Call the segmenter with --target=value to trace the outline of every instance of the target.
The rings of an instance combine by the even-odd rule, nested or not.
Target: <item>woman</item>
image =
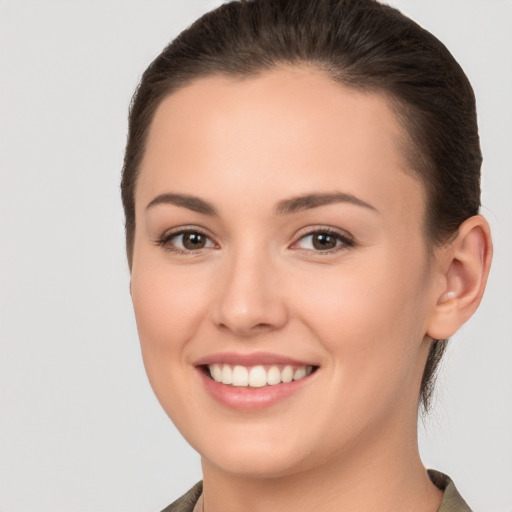
[[[428,409],[435,373],[447,340],[475,311],[483,294],[492,252],[488,223],[478,213],[481,158],[473,92],[462,70],[440,42],[396,10],[371,0],[259,0],[226,4],[206,15],[175,39],[147,69],[132,103],[122,185],[132,295],[146,371],[161,405],[187,440],[202,456],[203,481],[166,511],[352,510],[406,511],[470,510],[447,476],[425,469],[418,454],[416,424],[419,404]]]

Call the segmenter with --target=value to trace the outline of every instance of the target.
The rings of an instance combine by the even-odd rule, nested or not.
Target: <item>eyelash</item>
[[[340,231],[331,228],[321,227],[306,232],[300,236],[296,242],[294,242],[293,246],[297,245],[299,242],[304,240],[308,237],[312,237],[315,235],[328,235],[334,237],[338,243],[334,248],[325,250],[309,249],[305,249],[308,253],[318,255],[330,255],[354,246],[355,244],[354,240],[349,235],[341,233]]]
[[[198,254],[203,248],[198,249],[194,250],[190,249],[191,250],[182,249],[174,245],[170,244],[170,241],[180,236],[187,234],[198,234],[204,237],[213,243],[213,242],[207,232],[199,228],[195,227],[181,229],[170,233],[165,233],[160,237],[154,241],[155,245],[159,246],[168,251],[173,252],[180,255],[192,256]]]
[[[298,249],[293,249],[294,246],[308,237],[324,234],[334,237],[340,243],[333,248],[325,250],[303,249],[309,253],[319,255],[328,254],[333,254],[354,246],[355,242],[352,238],[331,228],[318,228],[306,232],[299,237],[296,242],[292,243],[292,250],[300,250]],[[159,246],[168,251],[181,255],[191,256],[196,255],[205,248],[185,250],[169,243],[173,239],[186,234],[198,234],[209,240],[212,244],[216,245],[208,234],[203,230],[195,227],[191,228],[182,229],[170,233],[166,233],[154,241],[155,245]]]

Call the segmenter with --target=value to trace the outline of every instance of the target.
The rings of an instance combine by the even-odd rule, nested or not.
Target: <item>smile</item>
[[[317,380],[317,376],[320,366],[311,360],[297,359],[281,354],[262,352],[247,354],[232,352],[223,352],[207,355],[195,361],[193,365],[207,394],[222,406],[245,413],[251,413],[264,410],[269,407],[275,406],[295,395],[300,394],[302,389],[309,389]]]
[[[276,365],[268,366],[261,365],[253,366],[248,366],[224,364],[209,364],[207,369],[212,379],[218,383],[229,385],[236,387],[246,387],[259,388],[267,386],[273,386],[300,380],[311,374],[313,370],[313,366],[297,366],[287,365],[280,367]]]

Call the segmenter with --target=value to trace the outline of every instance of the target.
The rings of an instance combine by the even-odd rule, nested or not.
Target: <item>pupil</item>
[[[336,239],[334,236],[324,233],[322,234],[317,234],[313,236],[313,246],[317,249],[322,250],[331,249],[336,247]]]
[[[183,234],[183,245],[188,249],[194,250],[202,248],[205,246],[205,238],[202,234],[193,232]]]

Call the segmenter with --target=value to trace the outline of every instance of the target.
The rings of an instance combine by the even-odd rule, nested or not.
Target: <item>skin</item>
[[[330,510],[372,511],[403,510],[436,511],[443,494],[431,484],[418,454],[416,427],[419,390],[431,337],[448,338],[472,313],[480,300],[490,262],[490,241],[487,224],[479,215],[467,221],[452,244],[436,250],[432,261],[424,231],[425,194],[423,185],[410,171],[402,150],[406,136],[384,96],[357,91],[335,84],[315,69],[277,69],[243,81],[227,77],[205,77],[167,97],[160,105],[152,123],[136,192],[136,223],[131,290],[145,366],[154,391],[167,414],[203,459],[205,511]],[[319,367],[294,395],[258,411],[241,411],[218,403],[206,390],[195,363],[209,354],[223,352],[250,354],[262,351],[310,362]],[[326,194],[334,191],[352,196],[370,206],[341,201],[287,213],[275,211],[283,201],[313,193]],[[183,240],[179,235],[158,244],[162,237],[183,228],[205,232],[208,241],[203,249],[177,252]],[[162,194],[181,194],[201,199],[216,209],[216,216],[164,201],[147,206]],[[310,233],[328,228],[353,241],[323,252],[315,249]]]

